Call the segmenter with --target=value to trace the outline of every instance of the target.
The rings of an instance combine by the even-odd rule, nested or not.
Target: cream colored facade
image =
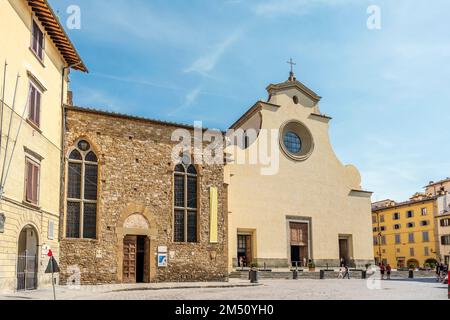
[[[255,129],[260,132],[256,139],[249,139],[249,148],[239,149],[233,156],[233,160],[243,156],[247,157],[259,147],[264,135],[264,130],[286,130],[297,131],[304,149],[297,154],[290,154],[286,150],[282,131],[278,149],[279,163],[279,171],[273,175],[263,175],[260,169],[269,167],[263,164],[239,164],[233,163],[226,166],[226,181],[229,185],[229,264],[230,270],[242,262],[240,256],[246,250],[245,260],[249,266],[252,261],[260,266],[285,268],[297,263],[303,266],[305,261],[313,260],[317,267],[339,266],[343,258],[346,263],[360,266],[373,262],[373,248],[371,228],[371,193],[362,190],[360,173],[353,165],[342,165],[330,145],[329,130],[330,118],[320,113],[319,106],[320,97],[296,80],[291,73],[290,79],[284,83],[269,86],[268,91],[270,96],[268,102],[259,102],[231,127],[235,129]],[[303,239],[293,239],[297,227],[299,234]]]
[[[10,171],[5,186],[3,198],[0,203],[0,211],[5,217],[4,228],[0,232],[0,291],[16,290],[18,286],[18,270],[23,262],[18,261],[18,254],[23,255],[25,248],[28,256],[35,257],[28,260],[28,270],[32,270],[35,262],[37,269],[37,286],[41,287],[50,284],[50,276],[44,273],[49,258],[41,252],[44,245],[50,246],[57,260],[59,256],[58,239],[59,230],[61,137],[62,129],[62,113],[61,102],[66,100],[68,85],[67,77],[62,81],[63,68],[68,64],[33,12],[28,2],[24,0],[0,0],[0,38],[2,42],[0,53],[0,78],[3,82],[4,62],[8,63],[6,76],[0,168],[3,164],[6,146],[8,145],[8,155],[5,168],[12,152],[14,140],[24,113],[24,117],[11,163]],[[36,206],[26,202],[25,192],[26,159],[30,159],[39,165],[38,202]],[[31,82],[42,94],[40,110],[40,125],[36,126],[28,120],[29,110],[23,113],[29,94]],[[32,21],[36,21],[39,27],[44,33],[44,55],[41,61],[31,48]],[[7,138],[17,74],[20,75],[16,97],[15,110],[12,117],[10,139]],[[29,288],[34,286],[27,284]]]
[[[436,220],[437,232],[437,238],[439,253],[439,258],[448,265],[450,262],[450,194],[446,194],[437,198],[437,204]]]

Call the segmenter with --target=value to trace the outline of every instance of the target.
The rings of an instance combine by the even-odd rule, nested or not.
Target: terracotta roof
[[[435,182],[431,182],[426,186],[425,187],[425,188],[430,187],[436,185],[443,184],[441,183],[449,182],[450,180],[450,178],[448,178]]]
[[[372,212],[375,212],[387,210],[404,206],[425,202],[436,200],[439,197],[433,196],[431,197],[429,197],[418,200],[411,200],[398,203],[394,204],[396,205],[386,206],[372,207]]]
[[[47,1],[48,0],[26,0],[28,4],[44,28],[46,32],[53,42],[68,65],[72,65],[74,69],[85,72],[88,71],[82,60],[58,19],[58,18],[51,8]]]

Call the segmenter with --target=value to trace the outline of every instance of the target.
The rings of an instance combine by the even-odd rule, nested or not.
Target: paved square
[[[72,300],[189,300],[294,300],[355,300],[359,299],[366,300],[447,300],[447,285],[437,282],[431,278],[413,279],[402,279],[374,282],[354,279],[350,280],[337,280],[333,279],[321,280],[261,280],[258,285],[250,285],[248,281],[238,280],[232,280],[228,283],[185,283],[99,286],[87,286],[77,290],[73,290],[63,287],[57,287],[57,299]],[[51,288],[38,291],[1,295],[0,299],[53,299]],[[369,289],[379,285],[378,289]]]

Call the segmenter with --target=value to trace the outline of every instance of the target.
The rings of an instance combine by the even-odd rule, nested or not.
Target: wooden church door
[[[123,283],[136,283],[136,262],[137,254],[137,236],[127,236],[124,238],[123,251]]]

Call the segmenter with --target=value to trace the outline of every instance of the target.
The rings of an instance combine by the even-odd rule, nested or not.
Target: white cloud
[[[183,71],[187,73],[191,72],[195,72],[200,74],[204,76],[210,76],[209,74],[216,66],[228,48],[230,48],[241,36],[241,32],[237,31],[232,34],[226,38],[220,43],[214,47],[211,51],[195,60],[189,67]]]
[[[185,95],[183,103],[179,107],[172,110],[168,115],[168,116],[172,116],[181,111],[191,106],[196,102],[198,98],[202,93],[202,88],[203,87],[199,86],[190,91]]]

